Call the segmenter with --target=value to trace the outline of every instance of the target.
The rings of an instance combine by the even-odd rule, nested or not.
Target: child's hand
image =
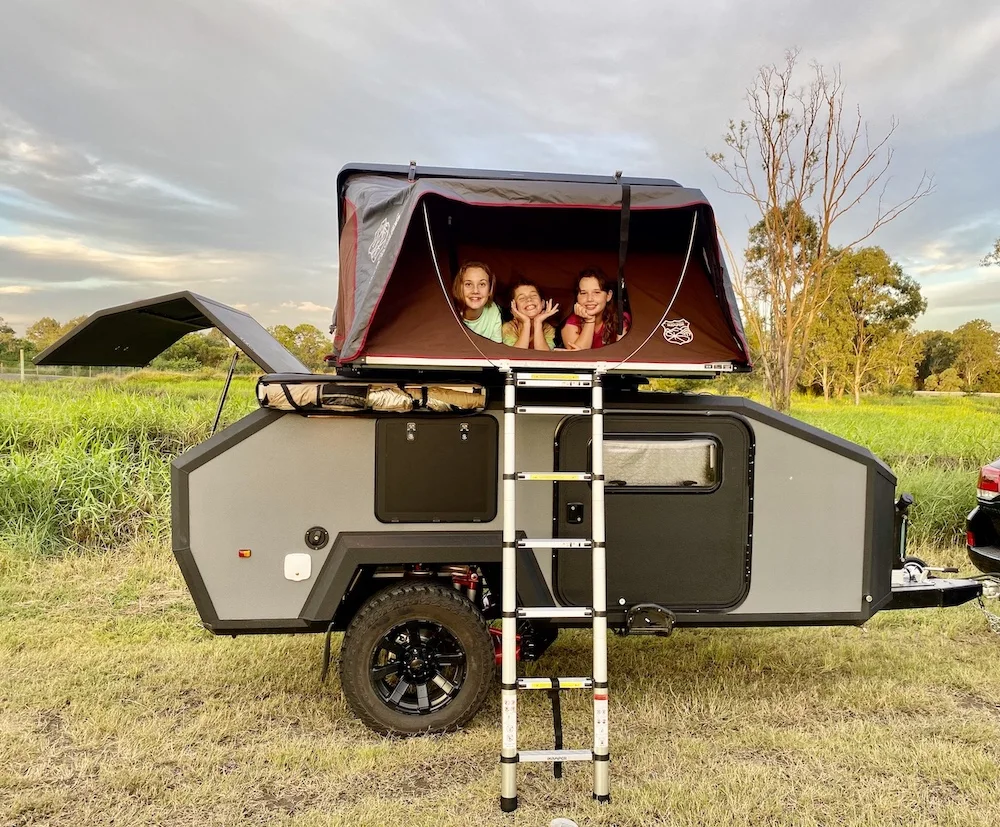
[[[516,307],[516,302],[512,300],[511,303],[511,312],[515,319],[522,323],[527,323],[530,319]]]
[[[583,306],[577,302],[574,306],[574,313],[585,323],[595,321],[595,317],[588,314]]]
[[[559,304],[554,304],[551,299],[545,302],[541,311],[538,316],[536,316],[535,321],[539,323],[543,322],[546,319],[556,314],[559,310]]]

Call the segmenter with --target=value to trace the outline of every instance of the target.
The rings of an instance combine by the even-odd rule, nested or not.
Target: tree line
[[[707,155],[725,175],[724,190],[745,199],[759,218],[750,230],[743,257],[736,256],[726,243],[730,260],[736,263],[734,282],[755,363],[772,406],[787,412],[794,390],[812,389],[829,397],[850,394],[857,403],[864,392],[919,388],[963,391],[1000,391],[1000,338],[989,323],[978,318],[952,331],[914,332],[914,322],[927,306],[918,286],[882,248],[870,245],[871,236],[933,193],[933,179],[926,174],[895,199],[890,196],[888,172],[894,158],[890,141],[898,126],[894,118],[881,133],[862,118],[859,108],[847,104],[840,72],[811,64],[805,85],[799,85],[798,50],[786,52],[784,63],[761,66],[745,94],[747,113],[743,119],[730,121],[723,137],[724,149]],[[1000,239],[982,264],[1000,264]]]
[[[209,331],[187,334],[153,361],[150,365],[152,369],[187,372],[206,369],[213,370],[227,369],[236,348],[220,331],[213,329]],[[9,369],[17,365],[22,349],[27,363],[88,317],[80,316],[63,322],[45,316],[29,326],[22,337],[18,337],[11,326],[0,317],[0,364]],[[325,356],[330,352],[331,344],[328,336],[311,324],[300,324],[294,327],[280,324],[268,329],[269,333],[311,370],[323,370]],[[254,372],[259,369],[248,359],[243,359],[236,368],[241,372]]]
[[[881,247],[862,247],[840,257],[836,265],[835,290],[805,347],[804,369],[795,389],[831,398],[853,397],[857,403],[864,394],[926,390],[1000,393],[1000,335],[987,320],[975,319],[953,330],[916,331],[913,323],[926,306],[918,286]],[[186,335],[150,363],[153,369],[185,372],[227,369],[237,348],[216,329]],[[24,337],[17,337],[11,327],[0,318],[0,363],[10,369],[16,365],[22,348],[27,362],[87,318],[82,316],[61,323],[48,316],[29,326]],[[273,336],[310,369],[322,372],[331,344],[328,336],[309,323],[292,327],[281,324],[268,329]],[[749,326],[751,350],[758,355],[764,345],[752,335],[755,328]],[[239,372],[254,372],[259,369],[247,358],[237,365]],[[768,390],[762,371],[752,381]]]

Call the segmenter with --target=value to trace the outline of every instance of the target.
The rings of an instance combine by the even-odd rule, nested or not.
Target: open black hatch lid
[[[310,373],[309,369],[278,342],[254,319],[244,312],[188,291],[176,293],[101,310],[95,313],[36,357],[34,362],[41,365],[144,366],[186,334],[214,327],[218,329],[265,371],[271,373]]]

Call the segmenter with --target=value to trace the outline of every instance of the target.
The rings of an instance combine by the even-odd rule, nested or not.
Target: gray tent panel
[[[270,373],[310,373],[309,369],[287,350],[248,314],[189,291],[172,294],[98,311],[35,358],[35,364],[42,365],[144,366],[186,334],[214,327],[220,330],[260,367]]]
[[[622,204],[622,183],[630,184],[632,212],[684,210],[701,212],[706,221],[699,229],[699,248],[706,249],[708,272],[704,274],[714,290],[711,313],[724,320],[733,340],[733,360],[749,365],[749,352],[730,279],[720,252],[713,213],[703,193],[668,180],[596,178],[499,173],[495,179],[482,172],[435,170],[425,178],[422,170],[411,178],[404,168],[346,167],[338,181],[340,193],[340,282],[335,320],[334,350],[341,365],[364,356],[373,320],[391,281],[401,279],[416,286],[419,274],[397,268],[411,222],[424,223],[418,214],[419,203],[430,196],[473,207],[528,207],[618,211]],[[448,299],[442,295],[440,330],[452,327]],[[454,341],[454,349],[462,349],[467,341],[463,333]],[[422,355],[426,341],[407,355]]]

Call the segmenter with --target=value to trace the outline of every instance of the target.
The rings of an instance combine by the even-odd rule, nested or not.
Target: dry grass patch
[[[504,821],[498,809],[498,692],[466,731],[451,736],[393,741],[373,735],[349,714],[335,679],[319,684],[321,639],[315,636],[215,638],[202,630],[169,551],[154,547],[44,559],[0,551],[0,661],[0,825],[324,825],[409,825],[546,824],[558,814],[585,824],[993,824],[1000,791],[1000,637],[990,634],[976,608],[883,614],[864,629],[681,630],[672,638],[611,640],[613,802],[603,809],[590,802],[590,766],[570,764],[559,782],[545,766],[524,767],[519,773],[522,808]],[[533,674],[583,674],[589,669],[589,637],[582,633],[563,633],[543,661],[526,667]],[[551,744],[551,716],[545,693],[528,693],[521,703],[524,746]],[[585,696],[567,693],[564,705],[568,746],[589,741],[590,708]]]

